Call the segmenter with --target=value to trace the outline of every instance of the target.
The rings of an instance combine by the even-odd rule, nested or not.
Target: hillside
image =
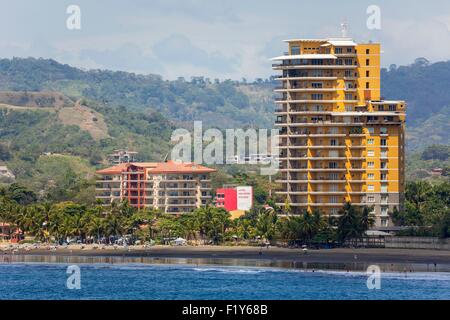
[[[106,164],[106,155],[119,148],[128,148],[138,151],[141,159],[159,161],[170,151],[169,141],[172,130],[179,126],[190,127],[193,120],[203,120],[204,127],[234,128],[257,127],[270,128],[273,124],[273,89],[276,84],[268,80],[249,83],[228,80],[222,81],[196,77],[188,81],[181,78],[174,81],[163,80],[159,75],[137,75],[132,73],[101,70],[84,71],[52,60],[28,58],[0,59],[0,165],[5,164],[12,169],[19,182],[24,182],[36,191],[59,195],[60,199],[70,198],[71,190],[86,190],[80,187],[89,179],[96,168]],[[411,179],[424,177],[434,179],[433,168],[448,168],[448,160],[438,161],[421,158],[421,151],[429,144],[449,145],[450,111],[450,61],[430,64],[420,58],[413,65],[382,70],[383,96],[388,99],[405,99],[408,103],[407,132],[408,156],[408,174]],[[57,175],[65,176],[75,174],[69,179],[71,186],[65,185],[63,180],[53,179]],[[54,181],[59,191],[48,187],[45,181]],[[61,164],[61,171],[55,170],[57,162]],[[58,156],[50,159],[41,158],[46,155]],[[64,189],[69,190],[67,194],[60,193]],[[43,165],[51,160],[52,165]]]
[[[12,94],[8,92],[0,95],[0,165],[7,165],[15,174],[18,182],[22,182],[36,192],[54,196],[59,194],[58,199],[70,199],[80,193],[71,190],[86,190],[79,186],[86,183],[86,179],[92,178],[95,168],[106,165],[106,156],[115,149],[126,148],[137,150],[143,159],[160,161],[169,150],[169,141],[173,127],[171,123],[155,112],[134,112],[118,107],[106,107],[94,101],[75,101],[57,92],[49,96],[57,96],[63,98],[54,101],[46,95],[26,92]],[[36,104],[36,97],[48,103]],[[34,97],[25,103],[25,97]],[[66,101],[61,105],[55,101]],[[19,104],[21,106],[8,104],[4,102]]]
[[[205,127],[212,126],[223,128],[248,127],[272,127],[274,118],[273,90],[276,83],[268,80],[249,83],[228,80],[221,81],[200,77],[194,77],[189,81],[182,78],[172,81],[164,80],[159,75],[140,75],[132,73],[103,70],[95,70],[85,71],[47,59],[22,58],[0,59],[0,91],[16,91],[20,90],[60,92],[74,100],[85,97],[108,106],[124,106],[130,110],[159,112],[178,126],[190,127],[193,120],[202,120]],[[408,150],[414,151],[432,143],[450,144],[449,132],[450,84],[450,61],[431,64],[421,57],[413,64],[408,66],[392,67],[381,71],[382,96],[387,99],[402,99],[408,102],[407,130]],[[424,132],[431,132],[430,139],[422,140]]]

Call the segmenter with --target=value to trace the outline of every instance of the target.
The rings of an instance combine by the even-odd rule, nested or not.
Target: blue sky
[[[284,0],[273,1],[259,0],[123,0],[38,0],[0,0],[0,57],[29,56],[49,58],[87,69],[96,68],[160,74],[169,79],[201,75],[212,78],[251,79],[273,75],[269,58],[285,51],[285,45],[281,40],[288,38],[324,38],[340,36],[340,23],[345,20],[348,24],[348,34],[358,42],[378,41],[382,43],[382,62],[383,66],[411,64],[416,57],[424,57],[433,62],[450,59],[450,0],[415,1],[411,0],[368,1],[362,0],[316,1]],[[73,3],[81,8],[81,30],[67,30],[66,25],[66,8]],[[369,30],[365,24],[368,17],[366,10],[369,5],[378,5],[381,10],[381,30]]]

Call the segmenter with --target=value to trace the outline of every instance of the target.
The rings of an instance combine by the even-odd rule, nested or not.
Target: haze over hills
[[[131,73],[102,70],[85,71],[47,59],[0,59],[0,163],[5,162],[14,172],[20,181],[25,181],[36,190],[52,191],[52,184],[46,183],[58,176],[65,177],[60,181],[55,181],[55,185],[64,183],[68,194],[72,188],[80,188],[80,181],[92,175],[94,166],[105,165],[106,155],[115,149],[128,147],[139,152],[142,159],[160,161],[170,151],[170,136],[173,129],[180,126],[190,128],[194,120],[202,120],[204,127],[233,128],[259,127],[272,128],[274,120],[273,88],[278,85],[275,81],[261,79],[252,83],[231,80],[221,81],[198,77],[168,81],[157,75],[139,75]],[[449,145],[450,120],[450,61],[431,64],[419,58],[413,65],[397,67],[382,70],[382,96],[386,99],[402,99],[407,101],[407,140],[409,153],[433,144]],[[81,178],[79,172],[86,173]]]

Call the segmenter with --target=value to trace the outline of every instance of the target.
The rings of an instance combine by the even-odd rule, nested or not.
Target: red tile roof
[[[96,171],[97,174],[101,174],[105,175],[110,174],[119,174],[122,172],[126,171],[128,167],[132,165],[138,167],[145,168],[151,173],[209,173],[214,172],[217,170],[196,164],[192,162],[177,162],[170,160],[168,161],[159,163],[149,162],[137,163],[139,162],[129,163],[124,163],[119,165],[104,169]]]
[[[101,174],[105,175],[112,174],[119,174],[126,170],[129,164],[127,163],[124,163],[111,167],[96,171],[97,174]]]

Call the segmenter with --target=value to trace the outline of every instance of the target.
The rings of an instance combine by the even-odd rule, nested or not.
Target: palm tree
[[[338,238],[341,243],[348,239],[357,239],[361,237],[364,232],[364,227],[362,223],[362,214],[358,207],[352,206],[350,202],[348,202],[344,204],[344,207],[340,211],[340,216],[338,222]],[[368,224],[370,221],[368,219]]]
[[[269,241],[273,240],[276,230],[277,219],[278,217],[272,208],[260,208],[258,213],[255,228],[256,226],[256,233],[263,238]]]

